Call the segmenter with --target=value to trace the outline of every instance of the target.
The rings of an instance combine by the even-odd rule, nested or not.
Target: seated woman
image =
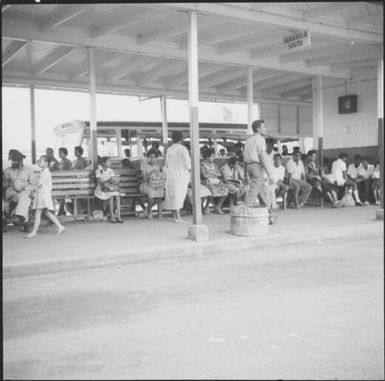
[[[227,189],[230,196],[230,205],[238,205],[239,201],[241,201],[244,197],[246,193],[245,186],[243,185],[242,176],[239,170],[239,165],[238,167],[239,160],[237,156],[234,156],[229,158],[227,162],[222,166],[220,170],[224,184]]]
[[[337,194],[336,190],[333,185],[325,181],[321,177],[321,172],[316,162],[316,150],[310,150],[307,154],[307,159],[304,164],[305,168],[306,181],[323,197],[326,196],[332,203],[333,207],[337,207],[338,203]]]
[[[110,216],[109,221],[112,223],[123,223],[120,214],[120,193],[118,189],[118,180],[114,174],[113,170],[109,166],[110,162],[108,157],[101,157],[99,165],[95,172],[95,176],[97,181],[97,185],[95,191],[95,197],[99,199],[104,201],[109,200],[109,204]],[[116,202],[117,217],[115,220],[114,213],[114,198]]]
[[[215,155],[214,149],[210,148],[203,151],[203,160],[200,167],[201,178],[202,184],[206,186],[210,190],[212,199],[217,198],[217,202],[214,208],[214,212],[218,214],[224,214],[221,208],[228,195],[228,190],[223,183],[221,174],[218,168],[214,163],[214,159]]]
[[[150,149],[147,153],[147,157],[148,159],[146,163],[143,163],[141,170],[142,171],[143,181],[140,187],[140,192],[147,194],[147,202],[148,200],[147,212],[145,212],[145,216],[149,219],[153,218],[152,217],[152,207],[158,202],[158,217],[161,218],[161,205],[160,201],[164,198],[165,178],[161,171],[161,169],[156,162],[156,158],[158,157],[158,153],[155,149]]]

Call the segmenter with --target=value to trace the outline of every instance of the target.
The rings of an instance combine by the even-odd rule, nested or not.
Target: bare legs
[[[111,196],[109,199],[109,206],[110,218],[110,222],[117,222],[121,223],[123,222],[120,215],[120,209],[121,205],[120,200],[120,196]],[[116,205],[117,217],[115,220],[114,213],[114,199],[116,200]]]
[[[26,238],[31,238],[37,235],[37,232],[40,225],[41,220],[41,216],[43,212],[43,210],[41,209],[36,209],[35,216],[35,218],[33,228],[31,233],[26,236]],[[61,234],[65,229],[63,225],[61,225],[57,218],[54,214],[47,210],[44,210],[44,212],[47,217],[54,223],[58,230],[57,234]]]

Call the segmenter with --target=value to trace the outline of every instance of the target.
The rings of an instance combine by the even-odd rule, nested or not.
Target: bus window
[[[98,155],[102,157],[104,156],[113,157],[117,157],[119,156],[118,151],[118,145],[117,138],[115,137],[97,137],[97,143]]]

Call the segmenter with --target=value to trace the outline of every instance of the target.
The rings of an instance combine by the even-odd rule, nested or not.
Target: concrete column
[[[196,11],[191,11],[189,14],[188,51],[188,77],[189,99],[190,126],[192,171],[192,191],[193,213],[193,225],[188,227],[188,237],[193,240],[197,241],[208,240],[209,236],[208,228],[202,224],[201,197],[200,186],[199,131],[198,104],[199,93],[198,72],[198,29],[197,20],[198,16]]]
[[[35,118],[35,89],[34,85],[30,85],[30,106],[31,126],[31,152],[32,164],[36,164],[36,139]]]
[[[166,95],[161,95],[160,99],[161,103],[162,126],[162,138],[164,146],[165,147],[167,147],[168,141],[168,133],[167,114],[167,100]]]
[[[381,48],[381,54],[378,60],[377,69],[377,107],[378,129],[378,141],[379,151],[380,173],[380,209],[376,211],[376,218],[382,220],[383,220],[384,198],[383,194],[384,190],[384,140],[383,117],[383,51]]]
[[[247,90],[248,110],[248,132],[251,136],[252,132],[253,114],[253,70],[251,66],[247,68]]]
[[[97,167],[97,133],[96,110],[96,89],[95,66],[95,56],[94,47],[87,47],[88,55],[88,69],[89,83],[90,105],[90,130],[91,150],[90,155],[93,168],[96,169]]]

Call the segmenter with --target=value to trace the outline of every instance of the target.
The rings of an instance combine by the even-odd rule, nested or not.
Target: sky
[[[56,138],[53,131],[54,126],[74,120],[90,120],[89,93],[52,90],[43,90],[35,89],[35,96],[36,144],[37,153],[44,152],[46,147],[55,146]],[[9,149],[17,149],[28,156],[31,149],[30,90],[25,88],[9,87],[2,87],[2,140],[3,162],[7,160],[7,154]],[[140,101],[138,96],[132,96],[105,94],[96,94],[96,100],[97,120],[112,121],[161,121],[160,98],[154,98]],[[203,122],[224,122],[247,123],[247,104],[199,102],[199,119]],[[188,101],[184,100],[167,99],[167,118],[169,122],[189,121]]]

